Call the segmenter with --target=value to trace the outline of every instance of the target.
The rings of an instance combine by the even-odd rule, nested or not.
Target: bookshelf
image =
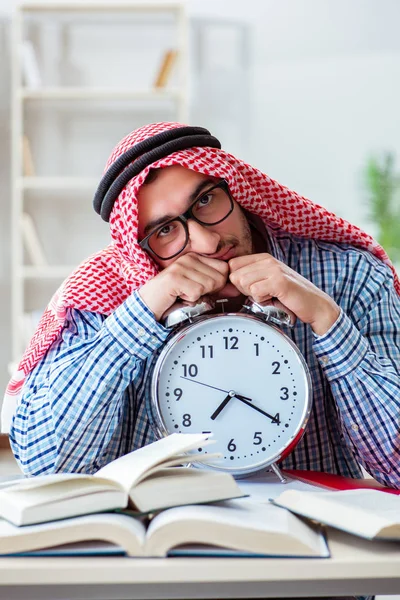
[[[12,265],[12,363],[18,362],[30,335],[26,324],[34,320],[63,280],[79,262],[109,242],[108,227],[100,221],[91,206],[93,195],[109,153],[119,139],[135,128],[152,121],[169,120],[188,122],[188,21],[184,2],[154,2],[150,0],[118,2],[61,2],[22,2],[14,10],[12,32],[12,209],[11,213]]]
[[[143,90],[121,89],[110,90],[106,88],[90,89],[82,89],[78,87],[57,87],[44,89],[25,89],[20,91],[21,98],[27,100],[51,100],[60,99],[64,100],[73,99],[81,99],[85,100],[96,99],[116,99],[135,100],[172,99],[180,100],[181,95],[179,90]]]

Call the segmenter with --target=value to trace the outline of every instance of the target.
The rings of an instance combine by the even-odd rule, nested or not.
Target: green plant
[[[369,160],[366,170],[366,179],[369,197],[369,207],[370,217],[378,229],[377,240],[385,249],[391,259],[395,263],[400,264],[400,176],[395,172],[394,157],[393,153],[388,153],[379,159],[374,157]]]

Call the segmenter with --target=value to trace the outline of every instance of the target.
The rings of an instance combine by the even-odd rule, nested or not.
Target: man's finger
[[[253,264],[260,261],[265,260],[268,258],[273,258],[271,254],[265,253],[259,254],[254,254],[243,256],[233,258],[228,261],[230,272],[233,272],[239,269],[248,265]]]
[[[218,271],[222,274],[228,273],[229,269],[228,263],[224,261],[218,259],[206,257],[201,255],[195,255],[197,260],[202,263]]]

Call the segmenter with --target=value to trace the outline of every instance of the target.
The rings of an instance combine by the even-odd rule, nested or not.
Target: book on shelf
[[[293,513],[331,527],[371,540],[377,539],[394,540],[400,541],[400,497],[395,494],[382,493],[379,489],[364,488],[360,489],[354,489],[327,491],[320,489],[314,491],[290,489],[286,490],[270,501],[275,505],[287,509]]]
[[[30,141],[27,135],[22,135],[22,157],[23,175],[26,177],[33,177],[36,175],[33,157]]]
[[[37,266],[47,266],[48,262],[45,255],[43,247],[38,235],[35,225],[31,216],[27,213],[23,211],[21,218],[22,235],[26,251],[32,265]]]
[[[0,554],[35,553],[49,555],[72,555],[121,554],[139,557],[190,556],[253,557],[257,556],[284,557],[309,557],[324,558],[329,557],[329,551],[323,531],[319,526],[306,522],[287,511],[269,504],[255,503],[247,498],[217,504],[182,506],[168,509],[157,514],[149,521],[128,514],[108,513],[91,514],[48,523],[18,527],[4,520],[0,520]]]
[[[154,88],[158,89],[166,86],[171,76],[172,71],[177,59],[178,55],[178,50],[170,49],[165,52],[163,56],[154,84]]]
[[[23,40],[21,48],[21,61],[24,84],[28,87],[34,89],[39,89],[42,85],[42,79],[34,46],[30,40]]]
[[[178,466],[202,461],[219,455],[198,452],[209,442],[209,434],[173,434],[136,450],[111,462],[92,475],[73,473],[63,473],[38,476],[14,482],[0,490],[0,516],[18,526],[57,520],[79,515],[118,509],[131,508],[139,512],[147,513],[179,505],[202,503],[240,497],[244,495],[234,479],[229,473],[186,466]]]

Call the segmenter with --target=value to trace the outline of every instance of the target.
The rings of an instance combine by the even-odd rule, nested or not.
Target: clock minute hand
[[[239,400],[252,408],[257,411],[271,419],[272,420],[270,421],[277,422],[276,418],[261,409],[250,402],[249,402],[247,398],[236,393],[235,397]]]

